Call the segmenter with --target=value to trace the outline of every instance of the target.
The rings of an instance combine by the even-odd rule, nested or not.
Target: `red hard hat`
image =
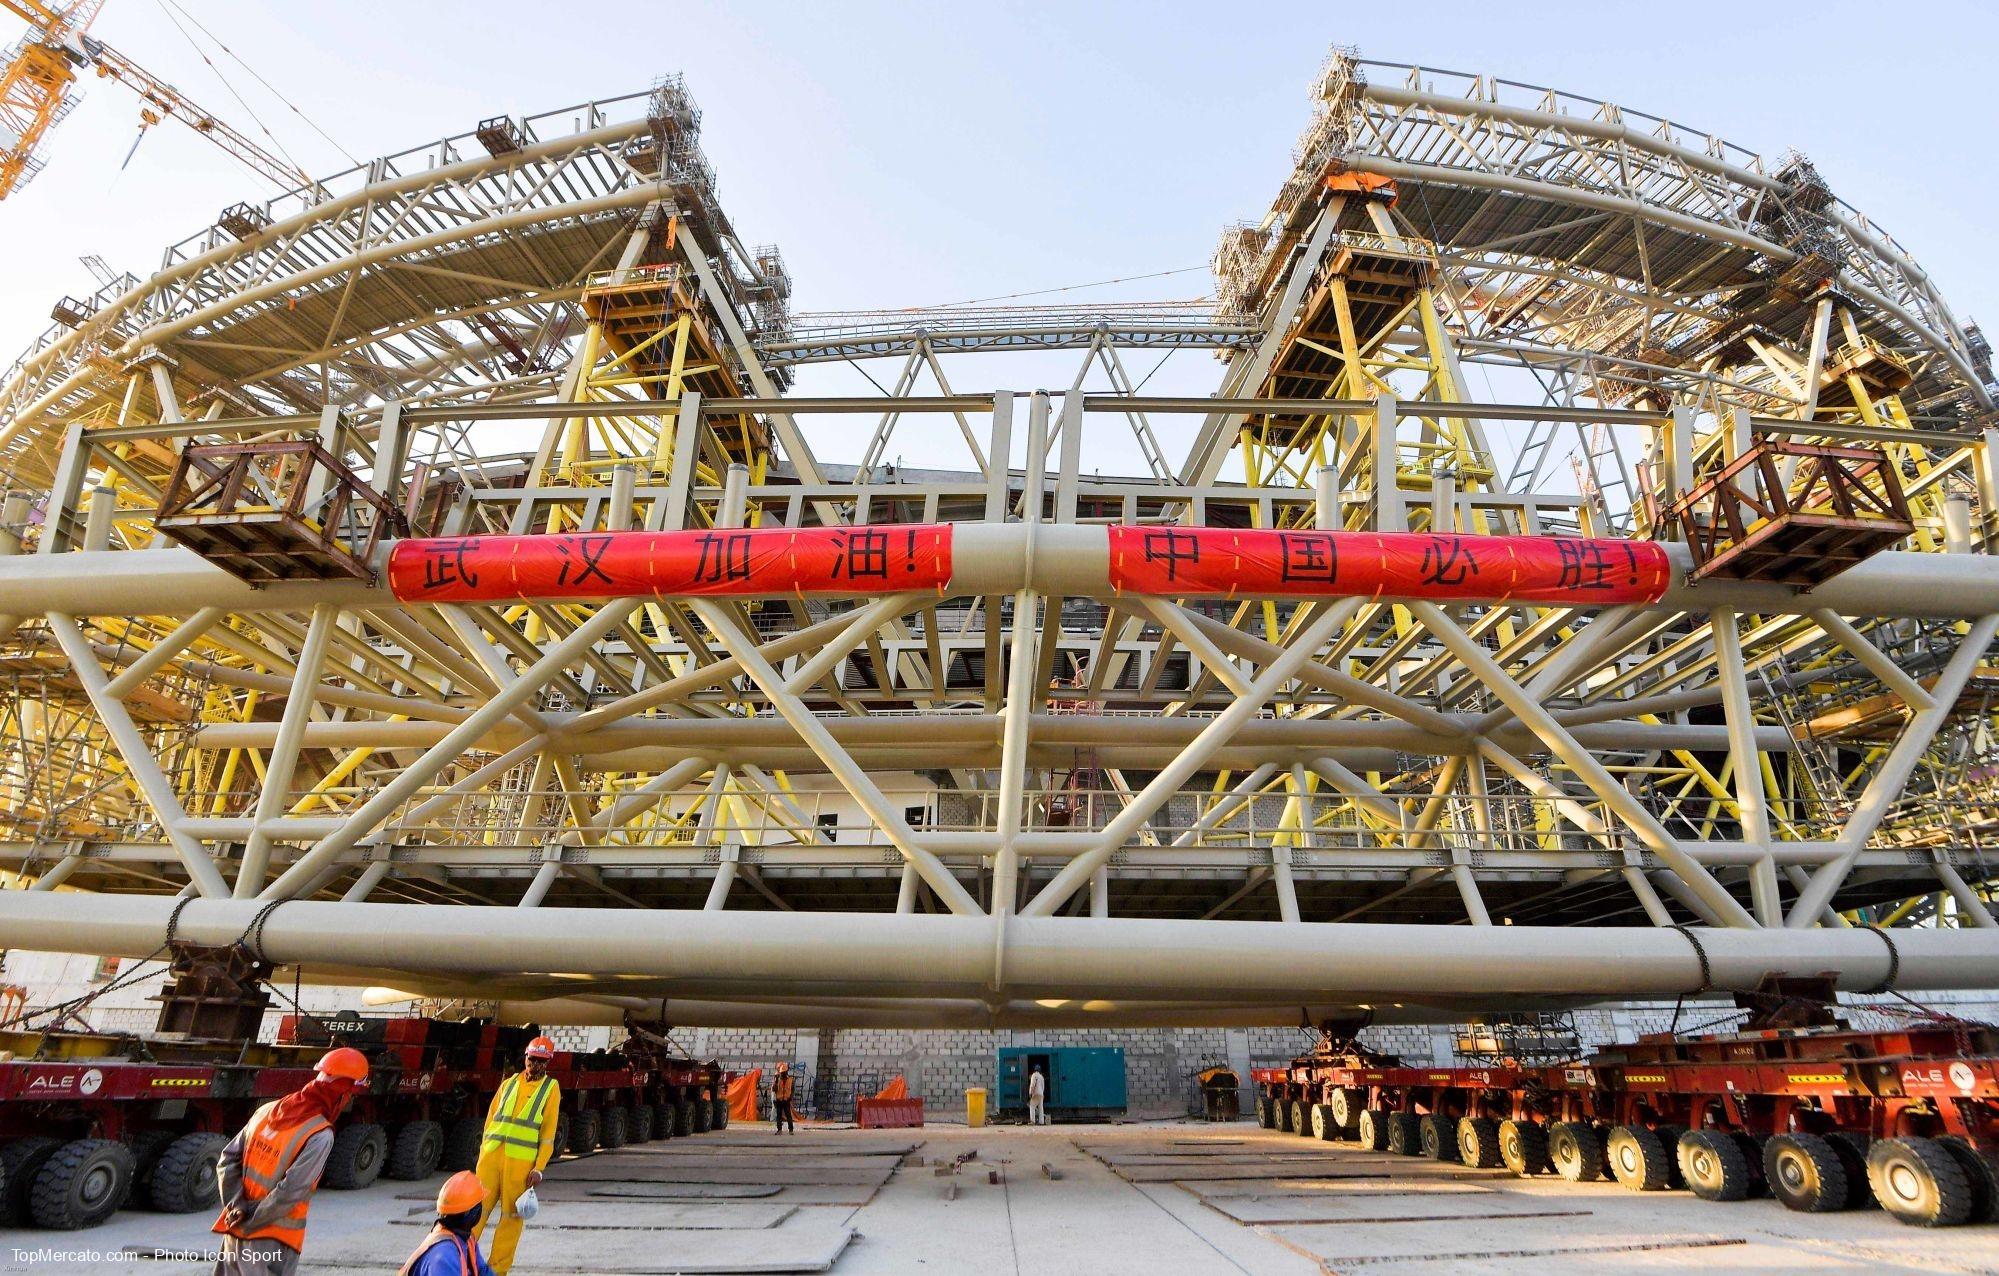
[[[525,1050],[526,1057],[547,1060],[552,1059],[555,1049],[554,1041],[545,1036],[538,1036],[530,1041]]]
[[[317,1064],[316,1070],[321,1076],[339,1078],[358,1083],[365,1082],[369,1074],[369,1061],[359,1050],[349,1047],[338,1047],[328,1052]]]
[[[469,1171],[459,1171],[448,1179],[440,1188],[436,1200],[438,1214],[449,1215],[458,1214],[484,1202],[484,1189],[476,1173]]]

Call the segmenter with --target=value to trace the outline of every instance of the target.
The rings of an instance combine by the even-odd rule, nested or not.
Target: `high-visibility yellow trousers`
[[[514,1203],[527,1188],[527,1177],[534,1167],[533,1159],[508,1157],[503,1148],[491,1148],[482,1152],[477,1164],[476,1172],[485,1191],[484,1205],[478,1232],[481,1248],[497,1276],[508,1276],[524,1225],[523,1221],[514,1211]],[[499,1221],[490,1250],[483,1245],[485,1227],[497,1217]]]

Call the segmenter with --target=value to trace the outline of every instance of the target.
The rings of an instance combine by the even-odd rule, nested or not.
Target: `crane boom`
[[[127,56],[99,40],[87,36],[82,39],[83,47],[100,76],[115,79],[138,94],[145,103],[160,114],[143,116],[149,124],[160,118],[175,118],[263,176],[287,189],[311,185],[313,178],[288,161],[273,155],[224,121],[199,107],[173,86],[146,71]]]
[[[310,185],[313,179],[289,161],[274,155],[115,48],[84,33],[106,0],[81,0],[61,9],[33,0],[0,0],[0,6],[22,17],[33,27],[0,70],[0,200],[21,187],[43,164],[36,152],[45,135],[76,102],[70,91],[80,68],[93,65],[100,76],[118,81],[138,94],[142,101],[142,128],[168,118],[176,119],[264,177],[286,189]]]

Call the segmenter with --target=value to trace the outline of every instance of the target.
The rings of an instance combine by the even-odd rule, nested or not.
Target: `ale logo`
[[[1951,1082],[1960,1090],[1969,1094],[1975,1087],[1976,1078],[1972,1068],[1965,1062],[1960,1061],[1950,1064],[1948,1071]]]
[[[96,1068],[90,1068],[83,1073],[80,1079],[78,1087],[79,1093],[86,1096],[95,1094],[102,1086],[104,1078],[102,1071]]]

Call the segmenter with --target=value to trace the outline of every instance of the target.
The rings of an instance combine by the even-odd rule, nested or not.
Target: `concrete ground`
[[[1637,1195],[1611,1183],[1577,1185],[1362,1151],[1253,1127],[1171,1121],[1133,1124],[880,1131],[809,1127],[780,1139],[762,1124],[560,1161],[543,1187],[544,1217],[529,1226],[515,1270],[520,1276],[831,1271],[838,1275],[930,1272],[990,1276],[1059,1272],[1282,1276],[1356,1272],[1429,1276],[1697,1271],[1712,1275],[1791,1272],[1999,1273],[1999,1226],[1924,1231],[1903,1226],[1875,1210],[1816,1216],[1793,1214],[1770,1200],[1711,1205],[1682,1192]],[[207,1271],[208,1218],[126,1212],[92,1232],[0,1232],[0,1274],[87,1272],[185,1276]],[[393,1273],[425,1230],[432,1184],[382,1183],[361,1192],[322,1192],[313,1209],[305,1271]]]

